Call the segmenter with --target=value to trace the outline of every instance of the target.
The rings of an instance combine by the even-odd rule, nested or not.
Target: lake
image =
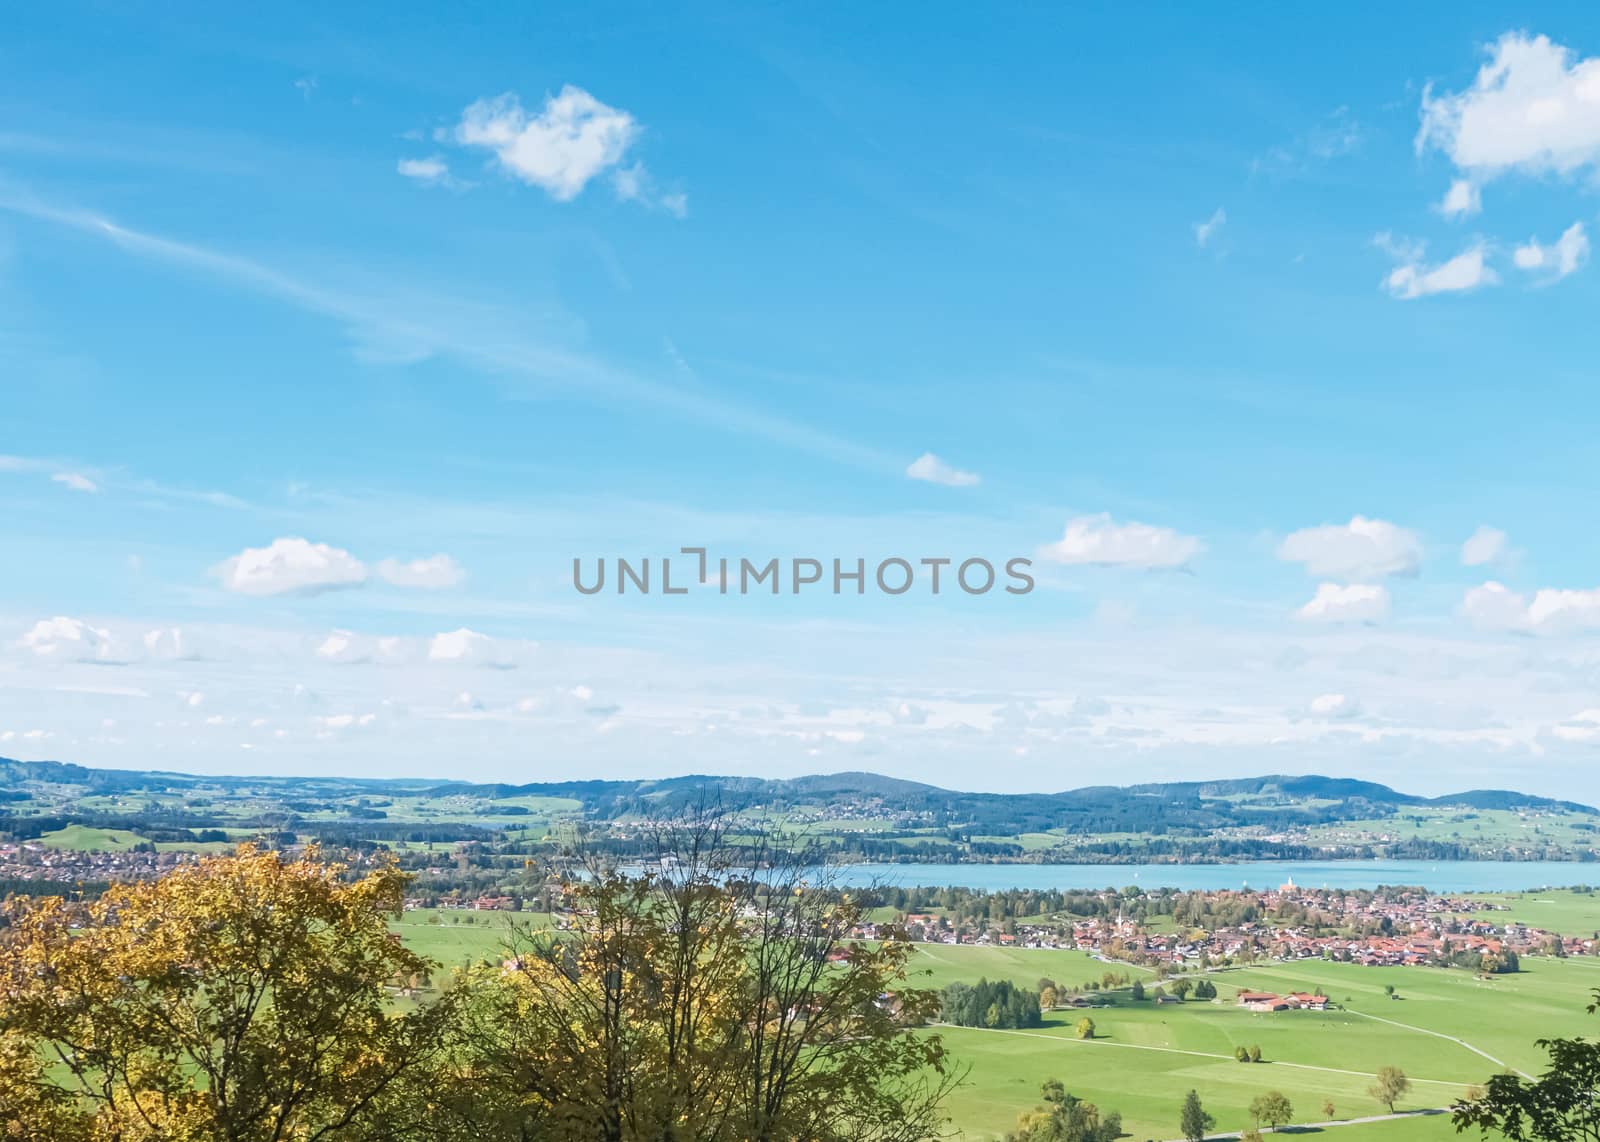
[[[1600,883],[1600,865],[1574,862],[1545,862],[1350,860],[1346,861],[1266,861],[1232,864],[1135,864],[1113,865],[1052,864],[849,864],[836,867],[842,884],[858,886],[881,883],[902,887],[940,887],[952,885],[990,891],[1014,889],[1098,889],[1136,885],[1148,889],[1167,887],[1186,890],[1212,890],[1244,887],[1275,888],[1290,880],[1302,887],[1368,889],[1383,885],[1421,885],[1437,892],[1491,892]]]

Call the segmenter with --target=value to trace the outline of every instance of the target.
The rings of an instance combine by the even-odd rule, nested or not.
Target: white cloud
[[[182,629],[174,626],[147,630],[141,637],[146,657],[153,660],[170,660],[174,661],[191,660],[199,657],[192,639],[188,638]]]
[[[1460,554],[1461,562],[1464,566],[1481,566],[1494,563],[1502,559],[1507,551],[1508,537],[1504,531],[1483,524],[1463,543]]]
[[[1422,261],[1425,250],[1422,244],[1395,239],[1387,233],[1381,233],[1374,238],[1374,243],[1389,253],[1399,262],[1383,280],[1383,288],[1393,297],[1404,301],[1441,293],[1464,292],[1499,282],[1498,276],[1488,264],[1484,245],[1476,245],[1442,263],[1430,266]]]
[[[448,588],[459,584],[465,577],[463,569],[449,555],[441,553],[430,557],[404,562],[393,559],[385,559],[377,564],[376,571],[379,577],[396,586],[430,589]]]
[[[1529,272],[1543,271],[1547,282],[1559,280],[1581,268],[1588,260],[1590,244],[1582,222],[1576,222],[1563,232],[1553,244],[1545,246],[1534,239],[1514,251],[1513,259],[1517,267]]]
[[[649,206],[657,206],[680,218],[687,217],[687,196],[680,192],[668,193],[659,192],[653,178],[640,162],[629,166],[617,168],[612,177],[612,184],[618,198],[624,201],[633,201]]]
[[[101,489],[94,481],[79,473],[73,472],[58,472],[50,476],[51,480],[72,490],[85,493],[97,493]]]
[[[1376,623],[1387,619],[1390,608],[1390,594],[1383,586],[1362,584],[1342,585],[1334,583],[1321,583],[1312,599],[1296,611],[1296,617],[1303,621],[1325,623]]]
[[[375,713],[368,712],[359,715],[351,713],[345,713],[323,716],[318,716],[314,718],[315,723],[327,730],[347,729],[353,727],[366,727],[376,723],[377,717]]]
[[[1042,557],[1061,564],[1156,568],[1168,569],[1185,567],[1204,547],[1197,537],[1184,535],[1172,529],[1135,522],[1119,525],[1107,514],[1078,517],[1069,521],[1062,539],[1039,549]]]
[[[976,473],[955,468],[931,452],[927,452],[906,467],[906,474],[909,478],[953,487],[961,487],[977,485],[980,481],[980,476]]]
[[[447,185],[453,182],[448,165],[442,157],[436,155],[418,159],[400,159],[397,164],[397,170],[400,175],[424,185]]]
[[[1316,696],[1309,704],[1309,710],[1313,715],[1333,719],[1351,718],[1360,714],[1360,703],[1351,696],[1341,693],[1326,693]]]
[[[62,616],[41,620],[19,638],[19,646],[42,659],[59,662],[86,662],[109,663],[122,661],[125,657],[108,630],[92,626],[83,620]]]
[[[1488,48],[1488,57],[1469,89],[1436,97],[1426,90],[1422,103],[1422,122],[1415,142],[1419,151],[1434,146],[1446,154],[1456,167],[1482,181],[1505,172],[1570,174],[1600,163],[1600,58],[1577,59],[1572,51],[1544,37],[1509,31]]]
[[[525,182],[539,186],[559,202],[576,198],[595,176],[619,167],[639,135],[640,127],[629,113],[606,105],[582,89],[568,84],[556,95],[548,97],[538,115],[528,114],[515,94],[480,100],[466,108],[454,136],[460,144],[490,149],[503,169]],[[646,185],[643,168],[635,163],[618,181],[618,192],[624,197],[641,195]]]
[[[1465,592],[1461,609],[1463,614],[1476,625],[1484,629],[1522,632],[1540,635],[1552,635],[1600,629],[1600,589],[1585,590],[1546,588],[1537,590],[1531,600],[1496,581],[1491,581]]]
[[[348,552],[322,543],[313,543],[298,537],[277,538],[265,548],[248,548],[218,566],[215,571],[226,589],[242,594],[264,596],[292,593],[310,594],[363,585],[369,576],[365,565]]]
[[[1481,192],[1475,183],[1467,179],[1456,179],[1452,183],[1438,206],[1439,212],[1447,218],[1459,218],[1478,214],[1481,210]]]
[[[1202,248],[1206,247],[1218,234],[1226,224],[1227,218],[1225,210],[1219,206],[1207,220],[1193,225],[1193,231],[1197,245]]]
[[[1277,552],[1279,560],[1302,563],[1309,574],[1326,578],[1361,581],[1369,581],[1392,575],[1413,575],[1420,569],[1422,554],[1421,543],[1415,533],[1392,523],[1357,515],[1347,524],[1332,524],[1297,530],[1283,540]]]
[[[436,634],[429,643],[428,655],[429,661],[498,668],[509,668],[516,664],[507,647],[502,646],[493,638],[465,627],[453,631]]]
[[[413,657],[412,652],[415,648],[409,641],[396,636],[372,637],[339,628],[331,632],[315,648],[315,655],[324,661],[342,665],[372,663],[387,665],[403,663]]]
[[[1583,710],[1551,728],[1552,734],[1560,740],[1568,742],[1586,742],[1600,739],[1600,709],[1591,708]]]

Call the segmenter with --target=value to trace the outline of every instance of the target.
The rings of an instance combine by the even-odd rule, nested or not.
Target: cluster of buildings
[[[0,843],[0,879],[67,884],[94,884],[157,877],[198,858],[196,853],[172,851],[83,851],[53,848],[36,842]]]
[[[1078,919],[1068,923],[1015,923],[1000,927],[956,924],[935,913],[909,913],[902,921],[913,940],[938,943],[1077,949],[1105,958],[1174,966],[1268,958],[1277,960],[1328,959],[1374,966],[1410,966],[1458,961],[1462,956],[1475,956],[1491,971],[1515,954],[1600,955],[1600,943],[1594,932],[1562,935],[1518,923],[1495,924],[1471,914],[1494,910],[1496,906],[1468,898],[1408,892],[1348,893],[1300,889],[1291,883],[1260,893],[1223,892],[1206,894],[1209,903],[1236,908],[1244,902],[1258,919],[1210,928],[1179,927],[1177,932],[1156,931],[1124,916]],[[876,924],[859,927],[863,939],[876,935]]]

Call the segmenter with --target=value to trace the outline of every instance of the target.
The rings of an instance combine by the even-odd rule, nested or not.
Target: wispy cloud
[[[1192,228],[1196,243],[1200,248],[1205,248],[1217,238],[1228,220],[1224,208],[1218,207],[1209,218],[1202,222],[1194,224]]]
[[[953,487],[964,487],[977,485],[982,478],[976,473],[957,468],[949,464],[933,453],[928,452],[919,457],[906,468],[906,475],[911,479]]]
[[[435,296],[422,305],[413,300],[319,286],[257,261],[129,228],[89,211],[58,207],[0,187],[0,209],[97,237],[133,255],[224,280],[345,324],[359,347],[371,347],[379,359],[406,361],[444,354],[476,368],[518,397],[560,390],[618,406],[640,405],[663,410],[722,431],[750,435],[850,466],[890,474],[901,467],[891,455],[820,429],[708,393],[679,388],[584,352],[530,339],[516,319],[474,312],[470,321],[455,318],[472,309],[458,298]]]
[[[78,472],[58,472],[51,475],[51,480],[74,491],[85,493],[99,493],[100,486],[88,477]]]

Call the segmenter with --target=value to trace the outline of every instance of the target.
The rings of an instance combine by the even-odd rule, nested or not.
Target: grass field
[[[1322,1101],[1332,1100],[1336,1118],[1362,1117],[1383,1112],[1366,1091],[1378,1066],[1398,1065],[1413,1079],[1413,1090],[1400,1109],[1447,1106],[1469,1084],[1481,1082],[1504,1064],[1536,1074],[1545,1060],[1532,1041],[1544,1035],[1594,1034],[1599,1029],[1583,1011],[1591,987],[1600,987],[1600,960],[1528,959],[1523,972],[1484,983],[1466,971],[1417,968],[1373,968],[1317,962],[1263,965],[1214,973],[1221,1001],[1164,1006],[1120,1000],[1116,1007],[1087,1012],[1097,1025],[1094,1042],[1077,1041],[1072,1031],[1083,1012],[1056,1012],[1041,1029],[1019,1032],[947,1028],[947,1044],[972,1068],[968,1081],[951,1102],[956,1122],[971,1139],[995,1139],[1014,1124],[1017,1113],[1036,1104],[1039,1083],[1057,1077],[1074,1093],[1124,1115],[1125,1128],[1134,1139],[1175,1137],[1178,1109],[1187,1090],[1196,1089],[1223,1130],[1244,1127],[1250,1099],[1268,1090],[1280,1090],[1294,1103],[1299,1121],[1323,1120]],[[1239,987],[1282,991],[1321,987],[1344,1011],[1255,1014],[1236,1007],[1232,998]],[[1336,1138],[1350,1142],[1456,1137],[1446,1117],[1342,1126]],[[1263,1064],[1239,1064],[1232,1055],[1238,1045],[1262,1047]],[[995,978],[1005,966],[998,957],[975,957],[970,963]],[[1389,1000],[1383,985],[1394,984],[1401,999]],[[1007,952],[1006,957],[1047,954]]]
[[[48,848],[88,852],[95,851],[126,852],[147,841],[145,837],[125,830],[103,829],[73,824],[40,836],[38,843]]]
[[[1600,892],[1576,892],[1569,890],[1546,890],[1534,892],[1498,894],[1475,894],[1475,898],[1507,906],[1510,911],[1492,910],[1475,914],[1493,923],[1502,924],[1514,921],[1567,935],[1588,936],[1600,931]],[[1574,868],[1574,880],[1583,879],[1576,874],[1588,866]],[[1600,880],[1600,870],[1591,879]]]
[[[1021,1112],[1037,1105],[1040,1084],[1054,1077],[1077,1095],[1123,1115],[1127,1138],[1174,1139],[1183,1095],[1195,1088],[1223,1131],[1249,1126],[1247,1107],[1255,1096],[1276,1089],[1291,1099],[1299,1122],[1324,1121],[1323,1103],[1331,1100],[1336,1120],[1384,1113],[1367,1091],[1379,1066],[1399,1065],[1414,1082],[1401,1110],[1440,1108],[1505,1066],[1537,1074],[1545,1058],[1532,1042],[1543,1035],[1597,1034],[1600,1022],[1582,1011],[1592,988],[1600,987],[1600,960],[1528,957],[1519,973],[1483,980],[1464,970],[1365,967],[1316,961],[1272,962],[1209,973],[1219,990],[1219,1001],[1157,1006],[1115,991],[1111,1007],[1048,1013],[1043,1027],[1022,1031],[941,1028],[951,1052],[971,1072],[949,1106],[963,1137],[979,1142],[1003,1137]],[[1099,979],[1107,970],[1149,980],[1151,973],[1075,951],[921,944],[911,962],[918,986],[937,987],[987,976],[1032,988],[1042,976],[1068,986]],[[409,946],[451,968],[473,960],[500,958],[509,922],[547,923],[546,915],[418,910],[406,913],[394,926]],[[1445,1114],[1339,1127],[1326,1135],[1340,1142],[1427,1142],[1458,1137]],[[1255,1014],[1237,1007],[1233,996],[1240,989],[1323,991],[1341,1010]],[[1077,1040],[1075,1025],[1087,1013],[1097,1025],[1094,1041]],[[1233,1051],[1259,1045],[1264,1062],[1241,1065]],[[1575,897],[1556,906],[1578,910],[1594,898]]]
[[[548,926],[550,916],[546,913],[415,909],[408,911],[390,926],[414,952],[435,960],[446,971],[483,960],[497,961],[503,958],[512,923]]]

